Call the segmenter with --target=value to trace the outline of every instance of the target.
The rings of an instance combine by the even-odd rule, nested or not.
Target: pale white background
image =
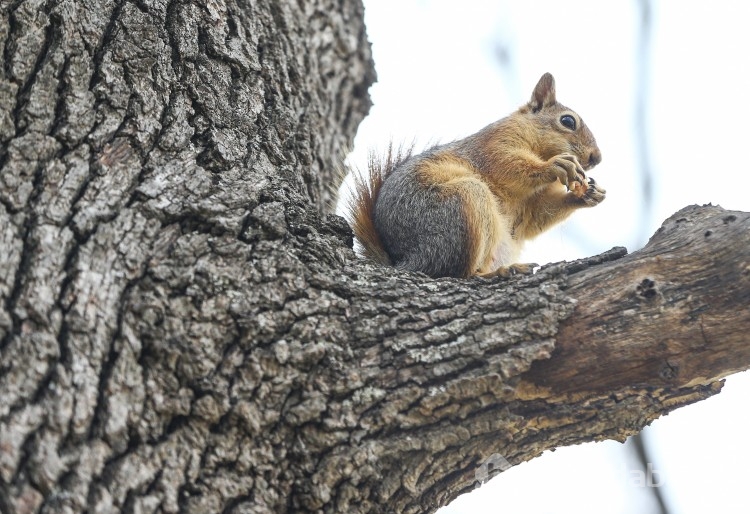
[[[524,261],[541,263],[578,258],[621,245],[636,251],[667,217],[688,204],[714,203],[730,209],[750,210],[750,163],[746,156],[750,134],[750,3],[723,0],[657,2],[653,10],[647,110],[647,133],[654,176],[653,207],[643,206],[643,183],[634,134],[638,64],[644,62],[638,52],[639,12],[636,0],[609,2],[593,1],[365,0],[367,29],[373,48],[379,82],[370,89],[374,104],[370,115],[361,125],[349,163],[364,168],[368,149],[384,149],[392,138],[395,142],[416,140],[418,148],[466,136],[525,103],[538,79],[547,70],[556,76],[558,99],[581,114],[596,136],[605,159],[591,174],[608,192],[606,201],[592,210],[578,212],[563,227],[540,236],[523,254]],[[747,373],[729,377],[722,394],[659,419],[646,430],[655,472],[653,478],[667,498],[671,514],[750,513],[748,447],[750,377]],[[440,514],[527,513],[655,513],[647,488],[637,486],[637,466],[627,446],[612,441],[560,449],[515,467],[440,510]]]

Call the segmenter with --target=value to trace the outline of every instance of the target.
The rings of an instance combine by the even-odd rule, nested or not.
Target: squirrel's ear
[[[545,73],[539,80],[533,92],[529,105],[533,113],[536,112],[547,106],[554,105],[556,101],[555,84],[554,77],[549,73]]]

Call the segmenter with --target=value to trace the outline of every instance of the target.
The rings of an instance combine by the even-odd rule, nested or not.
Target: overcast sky
[[[714,203],[730,209],[750,211],[750,164],[743,153],[750,141],[750,68],[750,3],[722,0],[661,2],[653,11],[649,59],[638,58],[639,2],[556,1],[414,0],[365,0],[367,29],[373,48],[379,82],[370,89],[374,104],[370,115],[361,125],[349,163],[364,168],[368,149],[384,149],[392,138],[395,142],[416,140],[417,148],[466,136],[526,103],[537,80],[547,70],[556,77],[558,100],[578,112],[594,132],[604,160],[591,174],[607,191],[607,199],[594,209],[576,212],[563,227],[540,236],[522,255],[523,261],[540,263],[572,259],[620,246],[636,251],[667,217],[688,204]],[[653,423],[647,430],[653,453],[653,481],[667,494],[673,514],[747,513],[750,452],[748,448],[750,376],[746,373],[730,378],[720,396],[680,410]],[[636,486],[638,468],[620,443],[606,442],[561,449],[515,467],[442,510],[440,514],[524,513],[652,513],[648,494]],[[644,65],[648,74],[647,135],[653,171],[653,205],[644,208],[643,178],[639,166],[634,116],[638,79]]]

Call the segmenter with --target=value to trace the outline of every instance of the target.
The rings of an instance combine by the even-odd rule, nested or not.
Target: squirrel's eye
[[[560,119],[560,123],[571,130],[575,130],[576,128],[576,121],[574,117],[570,115],[563,115]]]

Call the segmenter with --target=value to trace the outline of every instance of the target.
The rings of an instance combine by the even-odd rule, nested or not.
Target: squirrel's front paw
[[[606,190],[597,184],[593,179],[589,177],[588,180],[585,191],[581,196],[576,195],[584,205],[589,207],[594,206],[602,202],[606,196]]]
[[[575,155],[569,154],[559,154],[548,161],[553,176],[552,180],[558,180],[567,187],[569,191],[573,191],[580,185],[584,185],[586,178],[585,173],[583,168]]]

